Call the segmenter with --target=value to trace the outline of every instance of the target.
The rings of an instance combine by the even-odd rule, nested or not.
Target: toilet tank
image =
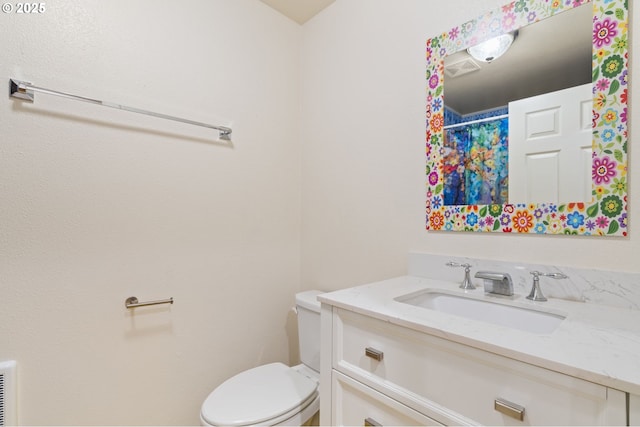
[[[298,325],[299,349],[301,362],[318,373],[320,370],[320,302],[315,298],[323,292],[315,290],[310,290],[296,294],[296,302]]]

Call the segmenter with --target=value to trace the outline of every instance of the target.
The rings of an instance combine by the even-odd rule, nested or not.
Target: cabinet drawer
[[[334,321],[333,367],[340,371],[443,423],[476,423],[494,425],[626,425],[626,397],[624,393],[606,387],[415,331],[345,310],[336,309]],[[501,405],[504,401],[514,403],[515,411]],[[523,407],[522,420],[519,419],[518,407]],[[441,407],[446,408],[444,416]]]
[[[407,426],[415,425],[434,426],[443,426],[441,424],[374,390],[333,370],[332,379],[333,413],[332,425],[342,426],[374,425]]]

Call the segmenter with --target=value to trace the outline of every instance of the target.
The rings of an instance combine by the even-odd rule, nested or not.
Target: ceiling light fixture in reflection
[[[517,35],[517,32],[513,33],[509,33],[498,36],[476,45],[472,46],[467,49],[468,53],[474,58],[480,61],[489,63],[497,59],[505,53],[511,46]]]

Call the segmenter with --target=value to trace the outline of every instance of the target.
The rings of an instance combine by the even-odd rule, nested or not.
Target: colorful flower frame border
[[[426,122],[427,230],[553,234],[618,236],[627,236],[628,223],[627,204],[627,172],[628,22],[628,0],[516,0],[495,11],[486,14],[427,41],[426,52],[427,103]],[[593,5],[593,109],[592,202],[560,204],[547,203],[531,204],[444,206],[443,199],[444,58],[450,54],[500,34],[511,31],[589,2]]]

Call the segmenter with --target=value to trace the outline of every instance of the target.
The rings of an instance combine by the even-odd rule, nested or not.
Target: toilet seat
[[[276,424],[289,418],[302,410],[318,397],[318,382],[311,379],[296,370],[281,363],[273,363],[254,368],[240,373],[224,382],[209,395],[202,406],[201,416],[204,421],[211,425],[222,426],[246,426],[267,423],[271,425]]]

